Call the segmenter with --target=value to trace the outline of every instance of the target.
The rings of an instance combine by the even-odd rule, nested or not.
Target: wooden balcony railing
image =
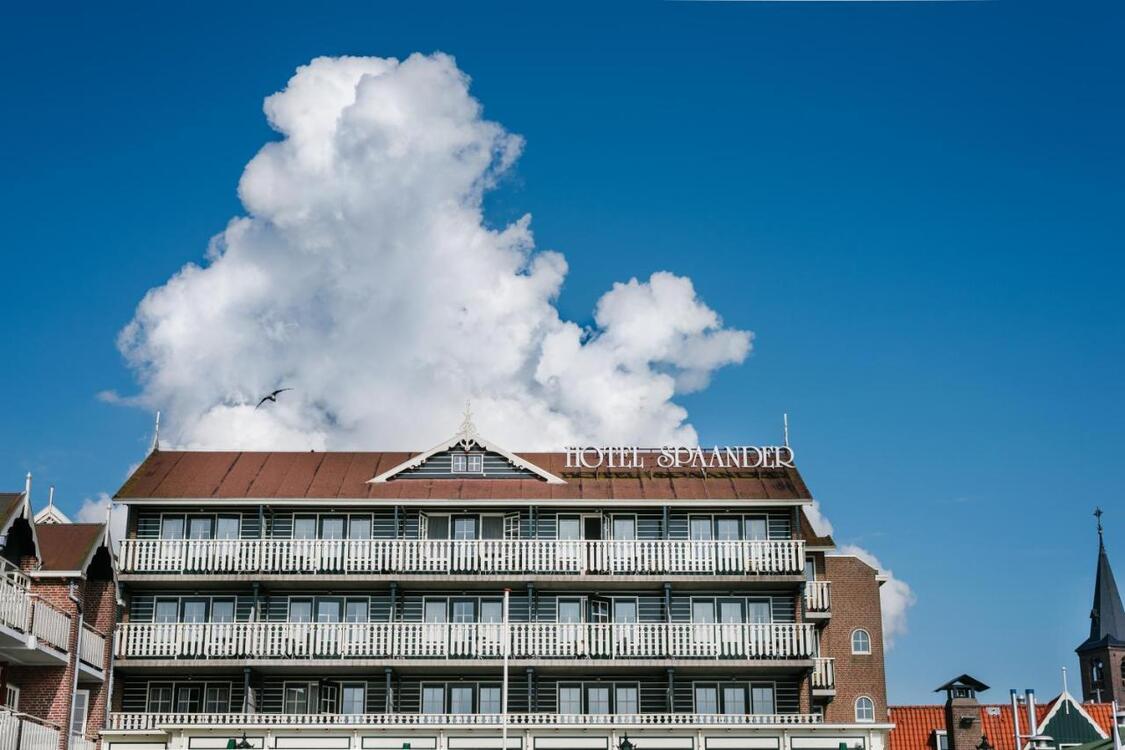
[[[85,624],[79,636],[79,657],[81,661],[99,670],[103,669],[105,663],[106,641],[105,636]]]
[[[603,726],[656,726],[809,725],[821,723],[821,716],[814,714],[734,714],[658,713],[638,714],[581,714],[515,713],[504,716],[500,714],[407,714],[401,713],[363,714],[181,713],[131,713],[119,712],[110,714],[109,731],[148,731],[182,726],[218,727],[292,726],[296,727],[315,726],[355,727],[360,726],[484,726],[499,727],[503,722],[511,726],[559,727],[596,725]]]
[[[48,645],[63,651],[69,650],[70,630],[70,616],[47,603],[30,592],[22,576],[16,576],[10,573],[0,576],[0,624],[22,633],[34,636]]]
[[[189,540],[129,539],[122,541],[120,561],[122,573],[449,573],[666,574],[800,574],[804,565],[804,540],[693,541],[689,540],[539,540],[317,539],[195,539]]]
[[[59,728],[53,725],[31,716],[0,707],[0,750],[57,750],[59,741]]]
[[[812,685],[813,689],[831,690],[835,688],[834,675],[834,659],[830,657],[817,657],[814,661],[814,668],[812,674]]]
[[[502,658],[506,631],[501,623],[358,622],[354,623],[234,622],[230,623],[124,623],[119,626],[117,658],[169,659],[176,658],[238,659],[367,658]],[[511,657],[528,659],[586,657],[612,659],[653,658],[720,659],[807,659],[817,654],[818,642],[814,623],[695,624],[691,623],[621,623],[603,624],[536,622],[510,624]]]
[[[804,595],[806,611],[820,613],[825,612],[829,612],[831,607],[830,586],[830,581],[807,581],[805,585],[805,591]]]

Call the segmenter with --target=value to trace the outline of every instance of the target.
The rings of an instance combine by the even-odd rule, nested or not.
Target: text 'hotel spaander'
[[[657,461],[661,453],[631,452],[611,462],[565,452],[512,454],[480,437],[467,419],[457,436],[425,453],[318,453],[152,452],[116,496],[129,507],[128,531],[118,558],[126,611],[114,642],[114,701],[104,737],[108,750],[221,749],[236,741],[259,749],[488,750],[504,747],[532,750],[639,748],[800,750],[884,749],[887,723],[878,576],[855,557],[833,555],[833,541],[814,534],[801,508],[812,500],[788,449],[758,452],[750,469],[744,452],[729,462]]]

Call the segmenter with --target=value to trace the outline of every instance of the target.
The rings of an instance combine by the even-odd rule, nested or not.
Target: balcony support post
[[[538,539],[539,535],[539,519],[538,517],[537,506],[533,505],[529,509],[530,523],[530,537],[533,539]]]
[[[666,540],[670,539],[670,510],[669,506],[665,505],[662,508],[662,521],[661,525],[662,535],[662,539]]]
[[[389,585],[390,592],[389,622],[394,622],[397,620],[398,598],[398,591],[399,587],[397,582],[393,581]]]
[[[388,667],[384,667],[385,689],[385,712],[392,715],[394,703],[392,688],[392,676],[393,670]]]
[[[253,599],[252,608],[252,621],[263,621],[261,587],[260,582],[256,581],[252,583],[252,595]]]
[[[538,689],[535,671],[535,667],[527,667],[526,672],[528,687],[528,691],[529,711],[533,713],[539,711],[538,700]]]
[[[401,507],[398,505],[394,505],[393,510],[394,538],[405,538],[400,527],[400,513]]]
[[[671,598],[671,584],[668,582],[663,582],[663,594],[664,598],[663,605],[664,607],[665,623],[672,623]]]
[[[528,582],[527,589],[529,620],[531,622],[536,622],[538,619],[538,614],[536,590],[534,584]]]
[[[242,712],[248,714],[254,712],[250,681],[251,671],[250,667],[244,667],[243,672],[243,703]]]
[[[666,709],[669,714],[674,713],[675,703],[674,697],[675,687],[675,672],[674,668],[667,668],[667,681],[666,704]]]

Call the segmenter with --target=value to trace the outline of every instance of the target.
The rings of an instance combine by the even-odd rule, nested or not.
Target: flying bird
[[[283,392],[292,390],[294,389],[288,387],[275,390],[271,393],[263,397],[258,403],[255,408],[256,409],[260,408],[264,403],[268,401],[276,403],[278,395]]]

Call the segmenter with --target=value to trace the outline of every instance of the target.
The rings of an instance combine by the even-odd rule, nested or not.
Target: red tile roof
[[[890,750],[934,750],[932,736],[935,730],[946,731],[944,706],[937,705],[890,706],[890,720],[896,725],[890,734]],[[982,730],[995,750],[1016,750],[1013,732],[1012,710],[1010,704],[993,705],[981,704],[980,711]],[[1113,723],[1112,703],[1086,703],[1081,706],[1108,735],[1112,731]],[[1041,723],[1057,699],[1037,707],[1037,718]],[[1021,732],[1026,733],[1026,715],[1021,708]]]
[[[566,453],[523,453],[518,457],[564,479],[566,484],[551,484],[538,479],[402,479],[369,485],[367,481],[418,454],[407,452],[297,453],[293,452],[198,452],[160,451],[151,453],[114,496],[123,499],[154,498],[399,499],[599,499],[661,500],[678,499],[721,500],[739,499],[800,501],[812,498],[796,468],[720,470],[678,469],[647,470],[627,469],[571,470],[565,468]]]
[[[69,523],[67,524],[36,524],[35,531],[39,546],[39,554],[42,571],[82,571],[91,555],[104,538],[104,523]]]

